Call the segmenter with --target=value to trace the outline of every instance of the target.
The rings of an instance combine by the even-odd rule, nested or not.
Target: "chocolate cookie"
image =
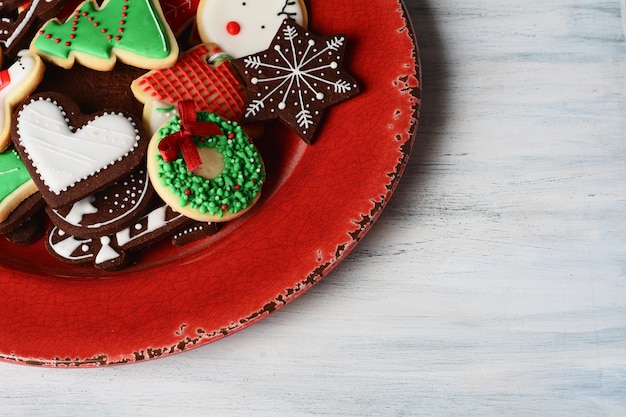
[[[109,235],[127,226],[144,213],[151,202],[155,193],[151,185],[145,168],[139,168],[134,172],[119,180],[102,190],[88,196],[72,204],[57,208],[47,207],[46,211],[51,220],[61,229],[77,237],[92,237]]]
[[[126,175],[142,162],[148,142],[144,137],[142,122],[120,112],[101,111],[90,115],[83,114],[75,103],[65,96],[52,93],[35,95],[25,101],[14,113],[12,132],[12,139],[27,168],[43,197],[50,206],[57,208],[80,200],[104,188]]]

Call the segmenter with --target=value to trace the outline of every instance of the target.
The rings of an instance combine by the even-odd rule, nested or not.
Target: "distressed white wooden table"
[[[0,407],[3,415],[204,416],[326,415],[331,416],[626,416],[626,51],[619,1],[408,0],[407,4],[419,39],[424,73],[423,113],[416,146],[400,186],[380,220],[352,254],[320,284],[281,311],[246,330],[214,344],[179,355],[134,365],[99,369],[57,370],[0,364]]]

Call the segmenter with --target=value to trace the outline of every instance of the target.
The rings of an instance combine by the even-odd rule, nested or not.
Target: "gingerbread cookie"
[[[175,233],[172,237],[172,244],[178,246],[183,246],[191,243],[214,235],[219,229],[220,223],[210,222],[197,222],[184,228]]]
[[[37,191],[26,198],[13,210],[8,215],[4,220],[0,222],[0,234],[8,234],[15,230],[20,228],[22,224],[29,220],[32,217],[44,207],[45,203],[41,196]]]
[[[45,234],[45,221],[41,212],[37,211],[31,216],[21,221],[17,227],[4,234],[5,239],[12,243],[20,245],[29,245],[39,240]]]
[[[233,219],[245,213],[258,201],[265,176],[265,172],[261,156],[238,123],[226,120],[213,113],[195,111],[195,107],[193,101],[184,101],[179,104],[180,117],[175,117],[154,135],[148,147],[147,160],[148,171],[154,188],[164,201],[183,214],[198,221],[209,222],[221,222]]]
[[[23,49],[27,49],[32,38],[41,24],[46,21],[54,17],[63,7],[65,0],[34,0],[30,1],[16,0],[3,0],[0,4],[0,46],[2,47],[4,54],[11,58],[17,57],[19,51]]]
[[[0,72],[0,151],[5,150],[11,142],[10,138],[12,114],[14,107],[27,96],[35,90],[43,77],[44,71],[44,65],[41,59],[36,55],[30,54],[26,54],[21,57],[7,69]]]
[[[200,0],[161,0],[160,3],[163,13],[164,18],[174,32],[174,33],[178,34],[185,30],[193,21],[196,15],[198,5]]]
[[[60,228],[68,233],[78,237],[86,237],[101,236],[111,234],[127,226],[144,213],[151,202],[154,192],[146,171],[143,167],[102,190],[88,196],[72,204],[57,208],[47,207],[46,211],[51,220]]]
[[[311,144],[326,108],[360,93],[359,86],[352,76],[342,69],[343,58],[346,46],[346,39],[344,35],[317,36],[289,20],[284,20],[269,48],[262,52],[234,60],[233,64],[244,80],[248,89],[244,114],[244,122],[256,122],[274,119],[279,119],[287,125],[307,143]]]
[[[195,222],[175,211],[169,206],[162,204],[152,209],[129,226],[111,235],[89,238],[78,238],[54,226],[48,232],[46,243],[48,251],[57,258],[65,262],[82,265],[92,265],[100,269],[111,270],[119,269],[127,265],[132,259],[134,253],[165,238],[172,236],[176,231],[191,225]],[[215,233],[218,229],[209,227],[205,230]]]
[[[289,19],[303,26],[307,27],[307,11],[303,0],[254,0],[225,2],[221,0],[201,0],[198,8],[196,20],[200,37],[204,43],[216,43],[228,54],[235,58],[241,57],[261,51],[267,48],[284,19]]]
[[[47,66],[43,79],[35,92],[55,92],[66,96],[72,99],[84,113],[93,113],[105,109],[115,109],[134,116],[142,116],[143,105],[134,96],[130,88],[132,81],[146,72],[145,70],[118,62],[113,70],[104,72],[95,70],[79,65],[74,65],[71,69],[66,69],[52,65]]]
[[[4,222],[16,208],[21,205],[23,201],[37,192],[37,188],[20,156],[13,148],[0,153],[0,222]]]
[[[230,120],[241,121],[245,94],[245,87],[228,61],[214,62],[214,58],[219,58],[222,51],[215,45],[207,45],[203,44],[193,48],[182,55],[174,66],[170,68],[151,71],[133,81],[131,88],[136,98],[144,104],[143,119],[152,134],[167,120],[174,114],[175,107],[180,101],[193,100],[196,104],[198,111],[206,111],[215,113],[222,117]]]
[[[122,62],[145,69],[164,68],[172,65],[178,57],[178,44],[171,30],[164,20],[158,1],[148,0],[106,0],[100,8],[93,0],[87,0],[63,23],[55,18],[44,24],[32,42],[30,48],[55,64],[64,68],[72,67],[75,61],[90,68],[105,71],[111,70],[118,58]]]
[[[12,137],[18,151],[43,197],[50,206],[57,208],[82,199],[121,178],[134,169],[143,160],[147,143],[144,137],[142,122],[122,113],[102,111],[95,114],[87,115],[81,113],[75,103],[64,96],[50,93],[35,95],[24,102],[14,113]]]

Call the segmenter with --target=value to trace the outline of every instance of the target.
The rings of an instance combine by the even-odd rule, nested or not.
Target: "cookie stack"
[[[107,0],[101,4],[91,0],[73,4],[70,0],[33,1],[29,3],[6,1],[1,3],[0,44],[5,65],[0,77],[0,124],[0,233],[15,244],[30,244],[43,238],[50,254],[65,262],[115,270],[131,264],[135,253],[164,238],[181,245],[217,233],[220,224],[243,215],[258,202],[266,174],[263,160],[253,141],[263,133],[263,122],[275,119],[283,121],[307,143],[312,143],[325,108],[360,92],[355,80],[341,69],[346,39],[341,35],[317,37],[306,30],[307,12],[302,1],[260,0],[237,3],[220,0]]]

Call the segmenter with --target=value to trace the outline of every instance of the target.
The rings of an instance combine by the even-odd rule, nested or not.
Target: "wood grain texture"
[[[211,345],[168,358],[133,365],[100,369],[54,370],[0,364],[0,404],[5,415],[170,416],[174,415],[285,416],[626,416],[626,48],[620,12],[621,0],[606,1],[406,0],[420,44],[424,80],[423,111],[416,145],[404,176],[383,215],[357,248],[321,283],[282,310],[246,330]]]

